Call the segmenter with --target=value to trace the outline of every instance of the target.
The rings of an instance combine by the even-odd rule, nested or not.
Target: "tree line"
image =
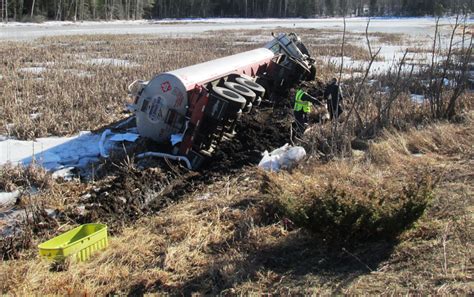
[[[0,0],[1,22],[14,21],[71,20],[76,21],[84,20],[147,19],[178,18],[234,17],[244,17],[259,18],[274,17],[278,18],[295,17],[353,16],[410,16],[467,14],[474,9],[474,0]]]

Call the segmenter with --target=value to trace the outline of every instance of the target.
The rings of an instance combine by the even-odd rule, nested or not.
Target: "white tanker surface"
[[[257,49],[221,58],[157,75],[145,85],[138,101],[135,107],[137,119],[137,127],[140,134],[159,142],[163,142],[169,139],[172,134],[179,133],[184,124],[184,118],[186,114],[188,106],[188,92],[193,90],[197,86],[203,86],[208,83],[217,80],[230,74],[241,74],[254,75],[260,65],[267,63],[274,57],[274,53],[268,49],[264,48]]]

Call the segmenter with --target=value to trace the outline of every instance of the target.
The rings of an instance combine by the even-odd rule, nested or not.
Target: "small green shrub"
[[[309,230],[326,241],[343,243],[373,239],[394,239],[402,232],[408,228],[421,216],[432,197],[433,183],[430,175],[425,175],[419,178],[412,179],[405,183],[394,180],[395,184],[376,184],[366,188],[361,188],[357,185],[349,186],[345,183],[337,184],[333,182],[321,187],[289,187],[267,176],[263,189],[269,202],[275,207],[279,213],[292,221],[298,226]],[[292,182],[299,183],[298,179]]]

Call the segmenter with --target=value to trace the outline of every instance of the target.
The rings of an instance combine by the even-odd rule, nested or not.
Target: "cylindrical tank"
[[[169,139],[172,134],[180,133],[185,123],[185,118],[188,102],[186,89],[182,81],[174,75],[167,73],[163,73],[156,76],[149,82],[143,90],[136,105],[136,113],[137,128],[140,135],[150,138],[158,142],[163,142]]]
[[[185,124],[185,117],[188,106],[188,92],[193,90],[197,86],[203,86],[208,83],[219,79],[233,73],[251,75],[256,73],[259,67],[270,62],[274,56],[273,52],[265,48],[261,48],[199,64],[160,74],[156,76],[146,84],[142,91],[136,104],[136,114],[138,131],[141,135],[152,139],[158,142],[164,142],[169,139],[171,135],[182,132]]]
[[[180,78],[188,91],[193,89],[197,85],[202,85],[233,73],[252,75],[252,69],[255,73],[259,66],[270,62],[270,60],[274,57],[274,53],[271,50],[264,48],[257,49],[225,57],[187,67],[168,72]]]

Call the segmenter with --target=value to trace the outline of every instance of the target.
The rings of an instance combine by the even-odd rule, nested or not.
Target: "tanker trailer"
[[[315,72],[312,59],[303,44],[294,33],[277,36],[264,47],[164,73],[160,73],[148,81],[137,80],[129,86],[129,92],[134,102],[129,106],[135,115],[139,134],[162,144],[169,144],[167,151],[147,153],[142,155],[164,157],[184,161],[190,169],[197,169],[224,139],[232,138],[236,124],[242,114],[258,106],[263,98],[269,98],[268,93],[279,91],[303,79],[311,79]]]

